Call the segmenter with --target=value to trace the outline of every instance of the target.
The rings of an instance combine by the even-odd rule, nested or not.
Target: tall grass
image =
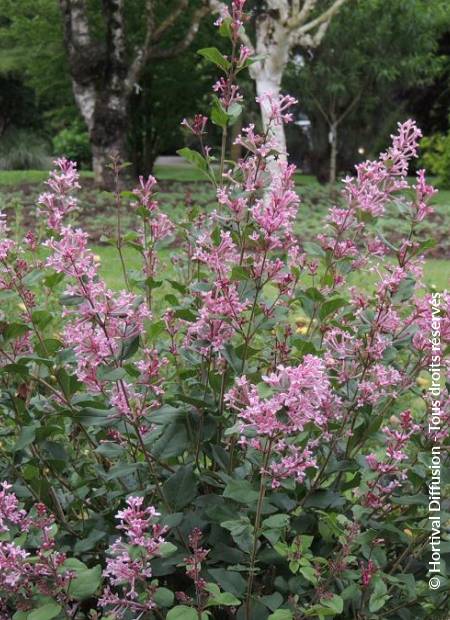
[[[48,146],[44,139],[35,133],[27,129],[10,127],[0,138],[0,170],[27,170],[32,169],[45,170],[51,168],[51,158],[49,152]]]

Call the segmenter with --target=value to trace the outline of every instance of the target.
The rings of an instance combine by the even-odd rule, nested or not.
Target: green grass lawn
[[[100,258],[100,270],[101,274],[109,286],[114,289],[119,289],[124,287],[124,280],[119,256],[116,248],[110,246],[98,245],[93,248],[94,253]],[[450,262],[446,260],[431,259],[426,262],[424,270],[424,280],[428,286],[434,287],[438,290],[444,290],[449,286]],[[123,252],[126,264],[128,270],[138,270],[141,265],[141,259],[138,252],[129,248],[125,248]],[[170,277],[173,268],[170,261],[170,251],[164,251],[160,253],[160,263],[159,272],[165,278]],[[370,274],[362,273],[357,275],[352,275],[351,283],[366,288],[374,283],[375,277]]]
[[[205,181],[205,176],[199,171],[187,165],[179,164],[181,165],[155,165],[154,174],[157,179],[164,181],[191,182]],[[34,170],[14,170],[12,171],[0,170],[0,186],[16,186],[22,184],[35,184],[42,183],[48,178],[48,171]],[[315,185],[317,182],[314,176],[310,175],[304,175],[300,173],[296,173],[295,177],[297,185]],[[81,178],[92,178],[94,174],[90,171],[81,171]]]
[[[102,235],[110,236],[114,234],[114,220],[115,216],[111,194],[94,189],[91,182],[80,196],[81,213],[76,223],[84,227],[92,238],[95,252],[100,257],[102,273],[110,286],[115,289],[123,286],[123,278],[116,248],[98,243]],[[203,174],[187,165],[165,165],[155,167],[155,175],[161,182],[160,205],[173,220],[181,217],[189,201],[208,211],[215,206],[215,193],[209,184],[204,182]],[[26,213],[35,218],[36,200],[48,175],[47,171],[32,170],[28,171],[0,171],[0,208],[6,209],[13,234],[20,237],[23,226],[36,227],[40,223],[36,220],[26,221]],[[447,232],[450,226],[450,190],[443,189],[436,195],[435,202],[436,214],[423,224],[423,238],[437,238],[437,246],[425,265],[425,278],[427,283],[441,290],[448,287],[449,270],[450,242],[447,238]],[[328,188],[319,185],[314,177],[297,173],[295,179],[301,201],[298,220],[294,229],[301,239],[310,240],[323,230],[323,220],[332,199]],[[382,219],[383,230],[400,235],[401,222],[394,212]],[[140,258],[136,251],[125,249],[126,259],[129,270],[139,268]],[[136,223],[132,213],[125,204],[124,228],[132,229]],[[362,274],[354,283],[364,285],[374,281],[369,274]],[[163,254],[161,258],[164,273],[172,269],[168,256]],[[80,180],[92,178],[92,172],[82,171]]]

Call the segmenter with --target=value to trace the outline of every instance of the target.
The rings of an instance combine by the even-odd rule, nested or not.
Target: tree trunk
[[[289,39],[289,33],[283,24],[269,13],[265,13],[256,20],[256,53],[262,59],[250,67],[251,77],[255,80],[258,97],[269,94],[276,98],[280,95],[282,75],[288,63],[290,46]],[[276,140],[280,149],[280,160],[287,160],[287,155],[284,125],[276,125],[272,124],[269,131]],[[261,102],[260,106],[264,131],[267,131],[269,123],[268,103]]]
[[[125,94],[120,97],[115,94],[107,96],[97,96],[90,137],[92,149],[94,178],[96,185],[103,189],[110,190],[114,188],[114,174],[111,168],[112,161],[115,157],[122,163],[126,161],[127,154],[126,149],[128,109],[127,98]]]
[[[280,72],[276,74],[273,73],[269,74],[265,70],[258,72],[255,78],[258,97],[269,94],[275,99],[278,99],[280,94],[282,73]],[[284,125],[280,124],[275,125],[272,123],[270,127],[270,135],[275,139],[280,150],[280,158],[285,161],[287,158],[287,149]],[[268,130],[270,118],[270,107],[268,102],[261,101],[260,106],[264,132]]]
[[[337,144],[337,123],[335,122],[330,125],[329,139],[330,145],[330,155],[329,178],[329,183],[333,185],[336,183],[337,174],[337,151],[338,153]]]

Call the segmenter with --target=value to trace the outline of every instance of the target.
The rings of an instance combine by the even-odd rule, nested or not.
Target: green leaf
[[[190,442],[185,424],[181,421],[173,421],[175,422],[166,426],[161,436],[156,442],[152,443],[152,454],[159,459],[167,459],[173,457],[179,456],[189,448]]]
[[[213,100],[211,112],[211,121],[216,125],[224,129],[228,124],[233,125],[238,119],[242,112],[242,106],[237,103],[232,104],[227,110],[224,108],[220,100],[216,97],[214,97]]]
[[[172,591],[167,588],[161,587],[156,589],[153,596],[154,601],[158,607],[163,607],[167,608],[172,606],[174,601],[174,595]]]
[[[247,517],[241,517],[240,519],[224,521],[219,525],[229,531],[234,541],[240,549],[247,553],[251,551],[253,543],[252,527]]]
[[[390,597],[387,593],[387,587],[383,580],[377,575],[373,580],[374,590],[370,598],[369,603],[369,611],[372,613],[379,611],[384,605]]]
[[[344,589],[341,593],[341,596],[344,601],[351,600],[356,600],[360,594],[360,588],[354,583],[352,583]]]
[[[227,113],[230,125],[234,125],[240,116],[242,112],[242,107],[239,103],[234,103],[228,108]]]
[[[177,150],[177,154],[185,159],[192,164],[199,170],[205,174],[210,179],[210,175],[208,171],[208,164],[206,159],[198,152],[187,147]]]
[[[169,556],[173,555],[177,548],[175,545],[169,542],[165,542],[160,545],[159,550],[159,555],[163,558],[169,557]]]
[[[227,126],[229,118],[226,112],[218,99],[214,98],[211,111],[211,121],[216,125],[223,129]]]
[[[130,338],[126,339],[121,342],[121,348],[118,357],[119,360],[124,360],[128,359],[134,355],[138,351],[139,347],[139,340],[140,342],[139,334]]]
[[[99,366],[97,370],[97,378],[101,381],[109,381],[114,382],[124,378],[126,374],[125,369],[120,367],[118,368],[112,368],[108,366]]]
[[[277,514],[269,517],[263,521],[263,526],[270,529],[282,529],[288,526],[289,522],[289,515],[285,514]]]
[[[273,594],[260,597],[260,602],[274,613],[283,603],[283,599],[282,595],[278,592],[274,592]]]
[[[43,279],[43,285],[49,288],[52,289],[60,282],[64,279],[64,273],[56,273],[56,272],[45,276]]]
[[[11,323],[6,326],[3,330],[2,335],[5,340],[14,339],[22,336],[27,333],[30,329],[26,324],[18,323]]]
[[[245,480],[233,480],[235,479],[229,481],[223,493],[223,497],[230,499],[243,504],[254,504],[258,499],[259,495],[258,491],[253,488],[249,481]]]
[[[163,486],[164,494],[172,509],[179,510],[186,506],[195,498],[197,491],[197,479],[193,471],[193,465],[186,465],[188,466],[181,467],[172,475],[166,481]]]
[[[328,607],[333,610],[336,614],[341,614],[343,611],[343,606],[344,602],[342,598],[335,594],[329,599],[324,599],[319,602],[326,607]]]
[[[232,22],[232,21],[230,17],[222,20],[218,31],[220,36],[224,38],[231,38],[232,34],[231,26]]]
[[[61,605],[54,602],[50,602],[42,606],[28,614],[27,620],[50,620],[59,614],[62,608]]]
[[[161,334],[165,329],[165,325],[163,321],[156,321],[151,324],[151,325],[148,330],[148,334],[150,338],[155,338]]]
[[[395,303],[407,301],[411,298],[414,292],[416,282],[414,278],[410,277],[407,277],[400,282],[397,292],[391,297]]]
[[[312,242],[303,242],[303,248],[306,253],[311,256],[320,257],[324,257],[326,254],[322,247],[316,243]]]
[[[327,508],[337,508],[343,506],[345,503],[345,498],[338,493],[326,490],[318,490],[312,494],[304,503],[304,507],[310,507],[326,509]]]
[[[198,620],[198,616],[197,612],[194,608],[183,605],[179,605],[171,609],[166,616],[166,620]]]
[[[37,326],[41,329],[43,329],[52,321],[52,317],[51,313],[45,310],[37,310],[32,313],[32,320],[33,324]]]
[[[315,586],[317,583],[317,577],[316,572],[314,568],[309,566],[304,566],[300,568],[300,570],[301,574],[310,582],[314,584]]]
[[[330,608],[319,605],[315,605],[304,612],[304,617],[316,617],[320,618],[334,616],[336,615],[334,611]]]
[[[221,68],[225,71],[228,71],[231,66],[231,64],[223,55],[218,49],[214,47],[204,48],[197,51],[198,54],[209,60],[213,63]]]
[[[219,583],[222,588],[238,597],[242,597],[244,595],[246,587],[246,582],[240,573],[222,568],[218,568],[214,569],[207,569],[212,578]]]
[[[244,281],[248,280],[250,278],[250,274],[248,270],[244,267],[237,265],[236,265],[232,267],[231,278],[233,280]]]
[[[293,618],[293,612],[287,609],[278,609],[273,613],[269,615],[267,620],[292,620]]]
[[[85,298],[79,295],[72,295],[68,294],[60,297],[60,304],[64,305],[65,306],[72,306],[81,305]]]
[[[16,443],[13,448],[13,451],[16,452],[25,448],[32,443],[35,439],[37,427],[36,425],[31,425],[29,426],[24,426],[21,431],[18,439]]]
[[[335,298],[324,302],[320,308],[319,317],[322,321],[329,315],[333,313],[340,308],[346,305],[346,300],[341,298]]]
[[[106,480],[112,480],[123,477],[129,476],[135,473],[140,469],[144,469],[145,467],[143,463],[124,463],[113,466],[104,476]]]
[[[207,606],[236,606],[240,605],[241,601],[237,597],[232,594],[228,592],[221,592],[217,584],[213,583],[209,583],[206,585],[206,589],[212,596],[208,599]]]
[[[100,586],[102,579],[101,573],[102,573],[101,565],[97,565],[92,568],[86,568],[76,571],[76,577],[71,581],[68,589],[68,593],[77,600],[83,600],[93,595]]]

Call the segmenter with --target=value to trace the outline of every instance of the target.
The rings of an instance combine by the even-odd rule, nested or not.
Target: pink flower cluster
[[[295,220],[300,200],[294,188],[294,178],[295,166],[281,163],[272,175],[272,180],[268,195],[257,201],[251,209],[251,214],[256,225],[256,230],[252,237],[256,241],[261,238],[265,251],[288,247],[292,242],[292,225]]]
[[[144,261],[144,272],[147,277],[154,278],[158,263],[158,259],[154,244],[172,235],[174,231],[174,225],[167,215],[160,211],[158,202],[155,197],[157,180],[150,174],[147,179],[139,176],[139,186],[134,189],[133,193],[139,201],[132,204],[135,208],[139,207],[144,210],[143,219],[143,225],[139,230],[139,240]]]
[[[3,264],[8,257],[8,255],[15,246],[16,244],[12,239],[8,238],[9,228],[7,222],[6,215],[0,209],[0,260]],[[0,274],[1,274],[4,268],[3,265]]]
[[[378,216],[384,213],[386,204],[392,199],[393,194],[408,187],[408,183],[406,177],[410,160],[417,156],[418,141],[422,134],[413,121],[409,120],[404,123],[398,125],[398,134],[392,136],[393,144],[386,152],[381,154],[379,161],[366,161],[356,166],[356,177],[347,177],[344,182],[346,183],[344,194],[351,210],[359,210],[364,211],[374,216]],[[423,176],[421,182],[422,188],[424,183]],[[423,196],[423,198],[429,197],[429,193]]]
[[[182,121],[181,125],[189,129],[193,135],[197,136],[201,136],[205,134],[205,130],[208,120],[206,116],[200,114],[196,114],[190,123],[186,118]]]
[[[72,195],[74,191],[80,188],[79,181],[79,176],[75,162],[70,161],[64,158],[60,158],[55,161],[57,168],[50,173],[50,177],[47,183],[51,191],[43,193],[39,196],[38,203],[41,212],[45,213],[49,228],[59,231],[67,214],[74,210],[77,206],[78,202],[76,198]]]
[[[100,368],[121,367],[121,354],[126,343],[142,334],[145,320],[151,316],[147,305],[135,294],[124,291],[116,293],[106,287],[105,283],[99,278],[98,267],[93,254],[88,247],[86,233],[79,229],[61,225],[61,213],[58,196],[77,188],[77,176],[68,162],[59,162],[65,175],[52,174],[49,183],[54,192],[59,192],[53,201],[47,199],[50,220],[56,207],[60,238],[51,238],[45,243],[52,252],[45,263],[59,273],[63,273],[75,282],[66,289],[66,295],[73,304],[67,306],[64,315],[69,318],[63,329],[63,338],[66,346],[73,349],[77,362],[76,375],[93,392],[110,392],[110,400],[120,413],[134,421],[145,414],[147,406],[142,395],[121,379],[115,382],[110,391],[109,384],[98,375]],[[145,183],[141,178],[141,186],[134,191],[144,207],[151,213],[156,210],[157,204],[153,199],[154,178],[150,177]]]
[[[243,99],[242,94],[240,93],[238,85],[233,83],[231,77],[220,77],[213,86],[214,92],[218,93],[220,101],[224,109],[227,111],[231,108],[231,106],[242,101]]]
[[[368,481],[368,491],[363,498],[363,505],[367,506],[374,510],[381,510],[385,513],[391,509],[390,498],[392,494],[407,478],[408,467],[404,464],[408,459],[406,449],[408,442],[413,435],[421,430],[420,426],[414,423],[410,410],[405,410],[400,415],[400,419],[393,421],[398,424],[398,428],[384,427],[382,431],[387,439],[386,450],[381,459],[374,452],[366,456],[366,461],[371,471],[375,472],[375,478]]]
[[[14,493],[10,493],[11,485],[5,482],[0,485],[0,531],[2,535],[0,542],[0,615],[13,607],[17,611],[25,611],[35,608],[33,599],[36,594],[57,597],[63,602],[68,598],[65,593],[72,577],[71,572],[62,568],[66,559],[65,555],[55,550],[54,527],[54,517],[48,514],[43,504],[36,504],[29,513],[20,508],[18,500]],[[30,532],[40,537],[40,543],[33,556],[24,545]]]
[[[276,96],[271,93],[266,93],[256,98],[257,103],[259,103],[265,111],[269,124],[274,126],[289,123],[293,121],[293,116],[291,112],[289,112],[290,108],[298,103],[296,99],[289,95],[278,95]]]
[[[236,333],[241,331],[245,321],[244,311],[251,305],[248,300],[241,301],[235,284],[225,279],[217,281],[211,291],[199,293],[198,296],[201,300],[201,304],[196,321],[189,325],[187,333],[186,344],[195,344],[201,354],[205,356],[211,353],[219,353],[225,344],[231,340]]]
[[[275,372],[263,378],[264,382],[274,391],[273,396],[263,399],[255,386],[249,383],[245,376],[238,379],[235,387],[228,392],[226,399],[232,409],[236,410],[241,421],[242,442],[258,450],[264,451],[270,441],[274,456],[268,467],[268,473],[275,488],[282,479],[293,478],[300,482],[304,480],[306,469],[316,466],[312,450],[315,446],[315,442],[311,440],[306,447],[296,446],[298,435],[310,424],[313,428],[321,431],[323,437],[328,435],[327,426],[329,421],[339,418],[341,410],[339,398],[333,393],[323,360],[312,355],[306,355],[302,363],[295,367],[279,366]]]
[[[127,500],[127,507],[117,513],[116,517],[120,522],[117,528],[123,530],[125,538],[116,540],[110,547],[108,551],[109,556],[104,574],[108,582],[99,601],[100,605],[108,610],[108,614],[116,618],[122,618],[127,612],[136,613],[142,613],[152,609],[156,606],[153,600],[154,587],[148,582],[152,574],[150,561],[160,555],[161,547],[165,541],[164,536],[166,528],[156,522],[159,513],[151,506],[143,508],[143,498],[131,496]]]
[[[247,17],[244,12],[244,7],[247,0],[232,0],[231,5],[231,14],[226,4],[222,3],[220,5],[220,17],[215,23],[216,26],[221,26],[224,21],[229,21],[233,41],[235,45],[239,37],[239,32],[247,19]]]
[[[186,574],[191,578],[194,583],[198,598],[205,587],[206,583],[205,579],[201,576],[202,562],[204,562],[210,550],[203,549],[200,544],[202,537],[202,533],[200,529],[196,528],[189,534],[189,546],[193,553],[184,560],[186,564]]]

